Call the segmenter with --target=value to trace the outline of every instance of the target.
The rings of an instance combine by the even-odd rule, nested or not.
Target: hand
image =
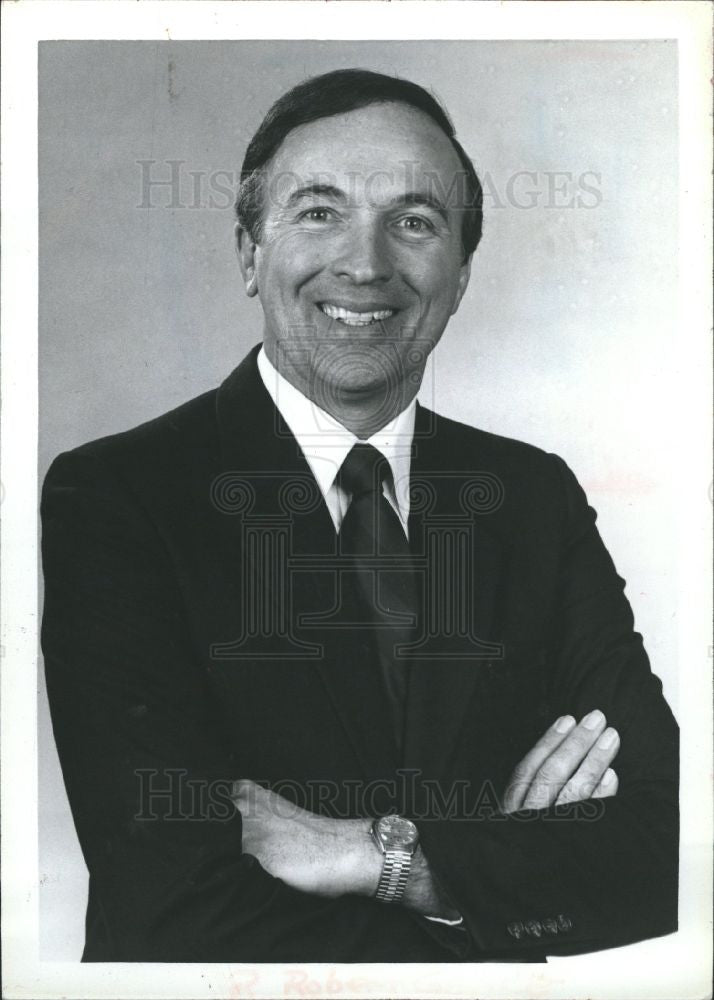
[[[504,797],[504,813],[510,813],[522,809],[540,809],[586,799],[615,796],[619,780],[610,765],[618,751],[620,742],[616,729],[606,727],[606,719],[602,712],[596,710],[586,715],[578,725],[572,716],[565,716],[557,720],[516,767],[509,781]]]
[[[330,897],[351,893],[374,895],[381,872],[382,860],[369,835],[371,819],[336,820],[303,810],[283,797],[246,779],[235,781],[232,798],[242,817],[242,852],[254,855],[267,872],[292,887],[308,893]]]
[[[382,870],[383,858],[370,837],[371,819],[339,820],[323,817],[300,808],[275,792],[269,791],[244,778],[234,783],[232,798],[242,817],[242,850],[256,858],[268,873],[301,891],[321,896],[334,897],[350,893],[374,897]],[[421,913],[449,918],[459,916],[435,882],[422,851],[419,847],[414,857],[406,891],[402,901],[404,905]]]

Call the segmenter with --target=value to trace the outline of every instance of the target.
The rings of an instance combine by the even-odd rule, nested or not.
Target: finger
[[[602,734],[590,750],[578,769],[562,789],[555,804],[564,804],[575,801],[583,801],[591,797],[595,789],[600,783],[619,749],[620,744],[619,735],[615,729],[608,727]]]
[[[268,788],[248,779],[239,779],[233,783],[233,799],[234,803],[244,818],[267,819],[274,817],[279,819],[316,818],[315,815],[303,809],[293,801]]]
[[[237,809],[245,815],[254,814],[260,801],[261,793],[265,793],[263,788],[250,779],[238,779],[233,782],[231,797]]]
[[[535,775],[544,762],[557,747],[561,744],[576,725],[575,719],[569,714],[558,719],[545,733],[541,738],[519,763],[514,770],[504,794],[503,807],[505,813],[516,811],[521,808]]]
[[[584,717],[577,726],[572,729],[565,739],[549,756],[539,768],[524,799],[523,808],[542,809],[553,805],[566,784],[574,775],[594,744],[602,734],[606,724],[605,716],[600,710],[594,710]]]
[[[235,798],[249,795],[253,787],[255,787],[254,783],[249,779],[237,779],[233,781],[232,790],[232,797]]]
[[[591,798],[602,798],[616,796],[619,786],[619,779],[614,769],[608,768],[596,788],[593,792]]]

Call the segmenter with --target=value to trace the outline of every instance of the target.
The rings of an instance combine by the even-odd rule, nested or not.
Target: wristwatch
[[[377,899],[383,902],[399,902],[405,891],[413,857],[419,842],[418,830],[413,822],[398,815],[389,815],[375,820],[370,829],[370,835],[384,857],[383,868],[375,895]]]

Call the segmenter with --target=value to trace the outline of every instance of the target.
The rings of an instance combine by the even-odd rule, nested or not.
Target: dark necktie
[[[339,533],[340,552],[352,572],[361,606],[373,632],[385,686],[392,707],[397,745],[402,746],[404,715],[408,674],[408,658],[399,647],[415,639],[417,607],[417,592],[409,545],[399,517],[383,493],[383,482],[393,482],[388,461],[370,444],[358,444],[353,447],[343,463],[338,476],[339,485],[352,496]]]

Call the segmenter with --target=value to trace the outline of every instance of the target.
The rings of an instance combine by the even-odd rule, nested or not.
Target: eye
[[[324,223],[329,221],[335,216],[332,210],[326,207],[314,207],[302,212],[299,218],[305,221],[315,223]]]
[[[434,226],[430,221],[421,216],[413,215],[409,215],[403,217],[397,221],[397,226],[411,234],[418,235],[427,234],[434,231]]]

